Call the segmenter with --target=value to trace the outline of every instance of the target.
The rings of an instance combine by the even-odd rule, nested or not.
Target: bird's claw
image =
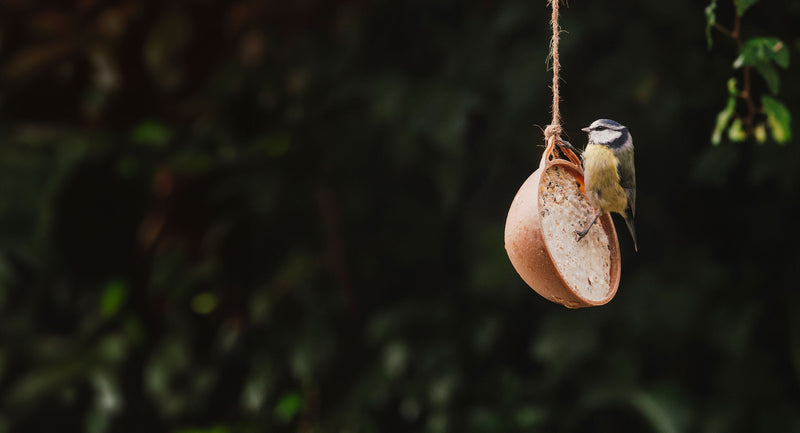
[[[582,153],[569,142],[561,139],[557,137],[556,140],[556,144],[560,147],[565,147],[577,154],[578,154]]]

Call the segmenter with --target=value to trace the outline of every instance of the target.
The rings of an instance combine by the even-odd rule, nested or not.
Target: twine
[[[550,4],[552,8],[551,24],[552,28],[552,37],[550,43],[550,52],[548,58],[552,60],[552,68],[553,72],[552,87],[553,96],[552,103],[552,122],[544,129],[545,141],[549,143],[551,137],[560,138],[562,132],[560,111],[559,107],[560,97],[559,91],[560,77],[560,62],[558,48],[559,48],[560,30],[558,23],[559,4],[559,0],[550,0]]]

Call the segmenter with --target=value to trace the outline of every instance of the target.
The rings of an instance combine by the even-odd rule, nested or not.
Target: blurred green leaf
[[[241,405],[247,412],[256,413],[262,409],[263,405],[267,398],[273,390],[272,388],[276,377],[276,371],[269,359],[258,359],[252,363],[252,370],[248,375],[242,392],[241,401]]]
[[[755,67],[765,80],[772,93],[776,94],[779,88],[780,80],[778,72],[773,65],[773,62],[784,69],[789,66],[789,53],[788,49],[780,39],[771,37],[759,37],[749,39],[742,45],[739,55],[733,63],[733,67],[738,69],[747,66],[751,66]]]
[[[682,431],[673,420],[674,414],[670,413],[669,409],[663,405],[663,402],[656,399],[652,394],[644,392],[634,393],[630,398],[630,403],[639,410],[643,417],[648,420],[653,427],[654,431],[660,433],[678,433]]]
[[[172,135],[171,131],[167,126],[160,122],[153,120],[148,120],[139,124],[132,130],[130,134],[132,142],[143,145],[157,148],[161,148],[167,145]]]
[[[739,91],[738,90],[737,86],[738,84],[736,79],[732,77],[727,82],[727,88],[729,92],[729,95],[734,97],[738,96]]]
[[[739,55],[734,62],[733,66],[738,69],[744,66],[756,66],[761,63],[773,61],[783,68],[789,67],[789,50],[780,39],[773,37],[757,37],[746,40],[740,49]]]
[[[743,127],[742,120],[737,118],[733,120],[728,130],[728,135],[729,139],[733,142],[739,142],[743,141],[748,137]]]
[[[517,410],[514,414],[514,423],[517,428],[521,430],[527,431],[541,425],[547,418],[547,411],[544,407],[530,406],[526,406]]]
[[[784,45],[783,41],[778,40],[771,48],[772,53],[772,58],[780,67],[785,69],[789,67],[790,61],[790,53],[788,48]]]
[[[388,377],[393,378],[397,377],[405,371],[409,357],[409,349],[405,343],[399,341],[395,341],[386,345],[383,354],[383,362],[384,370]]]
[[[289,423],[302,411],[304,403],[303,397],[298,392],[291,392],[283,395],[279,398],[278,402],[274,408],[273,413],[276,419],[283,423]]]
[[[179,88],[190,71],[183,64],[181,54],[192,39],[195,30],[194,23],[187,12],[175,4],[159,9],[159,16],[155,23],[148,28],[149,31],[142,47],[143,61],[149,73],[163,90],[172,91]]]
[[[122,408],[123,398],[118,384],[110,372],[101,370],[96,370],[91,376],[91,380],[95,393],[95,408],[105,417],[97,417],[107,421],[110,416],[119,412]],[[105,431],[105,426],[98,420],[99,425],[95,426],[96,431]]]
[[[553,375],[557,376],[573,367],[590,355],[598,343],[596,329],[584,320],[562,313],[553,315],[545,319],[541,329],[536,336],[531,348],[533,357],[546,365]]]
[[[218,303],[218,298],[214,293],[208,292],[203,292],[196,295],[192,298],[191,305],[192,308],[196,313],[204,315],[213,312],[216,307]]]
[[[767,118],[767,123],[770,129],[773,139],[778,143],[783,144],[788,142],[791,138],[791,114],[784,104],[768,95],[762,95],[762,102]]]
[[[764,124],[765,123],[758,123],[754,129],[754,136],[759,144],[762,144],[766,142],[767,136],[766,128]]]
[[[428,394],[430,403],[433,406],[442,407],[446,407],[455,392],[457,380],[454,375],[446,375],[434,380],[430,385]]]
[[[117,315],[126,299],[128,290],[127,285],[123,282],[118,280],[109,283],[104,290],[101,302],[101,315],[106,318],[112,318]]]
[[[140,162],[138,159],[131,156],[126,156],[128,157],[123,157],[118,160],[116,165],[117,171],[122,178],[128,179],[132,179],[137,173],[140,168]]]
[[[421,406],[419,400],[413,397],[409,397],[404,399],[400,404],[398,410],[403,420],[409,423],[412,423],[418,420],[421,412]]]
[[[96,355],[98,360],[104,363],[116,364],[124,359],[128,351],[128,341],[124,335],[115,333],[115,334],[106,335],[96,344]]]
[[[110,416],[109,412],[94,407],[87,415],[85,419],[85,433],[103,433],[108,431]]]
[[[736,103],[736,97],[732,95],[729,97],[725,107],[717,116],[714,131],[713,131],[711,140],[714,145],[718,145],[721,143],[722,135],[731,119],[735,111]]]
[[[126,318],[123,324],[123,330],[127,340],[134,344],[139,344],[144,340],[146,336],[146,332],[142,325],[141,321],[135,316],[131,316]]]
[[[706,20],[706,35],[708,48],[711,49],[713,44],[712,35],[712,29],[716,21],[716,15],[715,10],[717,6],[717,0],[711,0],[710,4],[705,8]]]
[[[41,367],[33,370],[29,373],[17,379],[6,394],[4,400],[9,406],[29,404],[33,401],[64,387],[68,384],[78,379],[87,368],[88,364],[84,359],[66,361],[59,365]]]
[[[757,0],[735,0],[737,15],[741,17],[748,9],[756,3],[759,1]]]
[[[428,421],[426,427],[426,432],[431,433],[445,433],[449,431],[448,426],[449,422],[446,414],[436,413],[428,417]]]
[[[176,416],[189,404],[188,397],[197,398],[200,394],[196,392],[186,393],[188,386],[178,387],[178,383],[186,383],[179,380],[191,374],[191,359],[188,346],[186,341],[175,336],[169,336],[161,340],[152,352],[146,365],[143,378],[145,389],[156,404],[161,413],[168,417]]]
[[[780,78],[777,70],[770,63],[762,62],[755,66],[756,70],[759,72],[766,82],[769,89],[773,94],[777,94],[779,90],[780,82]]]

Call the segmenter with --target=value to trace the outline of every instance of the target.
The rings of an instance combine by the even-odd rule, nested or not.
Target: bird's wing
[[[635,171],[633,160],[633,148],[625,150],[619,157],[620,163],[617,168],[620,180],[620,184],[626,192],[627,199],[627,203],[631,213],[631,216],[635,215],[636,186]]]
[[[635,208],[636,192],[635,188],[624,188],[627,196],[627,200],[628,206],[631,211],[631,216],[635,216]]]

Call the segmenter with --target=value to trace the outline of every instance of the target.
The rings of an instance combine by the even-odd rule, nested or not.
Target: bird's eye
[[[603,126],[599,126],[595,129],[598,131],[603,131],[607,129],[607,128]]]

